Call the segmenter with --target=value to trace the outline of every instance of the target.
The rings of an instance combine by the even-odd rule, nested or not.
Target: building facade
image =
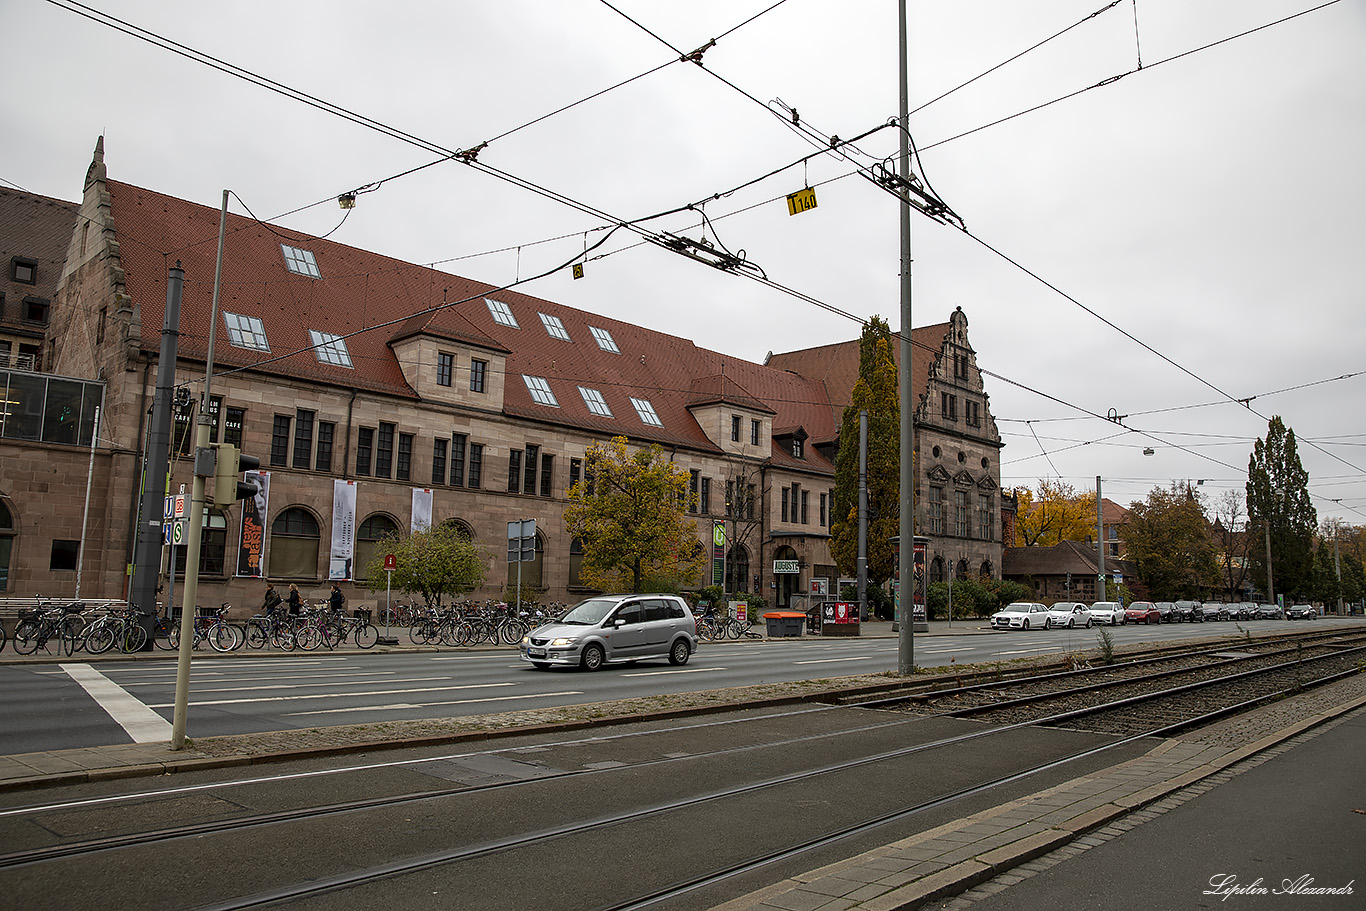
[[[1013,539],[1015,498],[1000,487],[1001,438],[990,410],[988,396],[968,336],[968,321],[961,308],[956,308],[948,322],[912,330],[912,389],[919,391],[914,405],[915,481],[915,534],[928,538],[927,555],[929,582],[946,581],[952,572],[954,578],[1001,577],[1002,547]],[[858,340],[768,356],[766,364],[820,379],[828,391],[836,422],[851,400],[859,366]],[[899,366],[900,345],[892,349]]]
[[[0,505],[14,518],[9,593],[70,595],[76,577],[42,558],[59,541],[82,540],[83,597],[125,597],[138,527],[159,529],[161,517],[138,515],[171,267],[184,269],[179,328],[168,480],[146,479],[172,495],[191,487],[194,438],[212,327],[214,374],[208,408],[211,442],[230,443],[261,460],[262,492],[247,505],[205,509],[199,604],[255,607],[266,582],[297,584],[306,598],[321,598],[335,579],[354,603],[383,597],[383,581],[366,578],[385,536],[427,523],[452,523],[485,548],[487,581],[472,598],[497,598],[517,576],[544,600],[573,601],[591,592],[578,581],[580,546],[564,528],[563,511],[591,444],[624,435],[632,446],[658,445],[691,479],[686,507],[709,554],[722,526],[724,563],[710,564],[694,586],[724,578],[729,592],[758,592],[771,605],[786,606],[820,579],[836,582],[827,544],[839,409],[822,377],[732,358],[662,333],[236,215],[228,215],[216,324],[212,305],[220,211],[108,178],[101,138],[89,168],[52,297],[43,370],[81,385],[101,409],[100,429],[63,446],[35,439],[24,469],[13,454],[25,444],[0,435]],[[923,484],[943,487],[950,528],[944,558],[975,572],[999,566],[999,523],[982,520],[976,510],[998,508],[999,442],[973,367],[961,310],[938,334],[941,354],[926,370],[918,412],[932,449]],[[536,519],[536,561],[519,565],[506,562],[507,524]],[[163,549],[163,599],[182,582],[184,547]],[[934,414],[928,403],[949,388],[965,398],[962,412]],[[79,493],[88,483],[93,497],[81,533]],[[67,505],[51,522],[39,521],[50,498]],[[956,494],[970,491],[963,528]]]

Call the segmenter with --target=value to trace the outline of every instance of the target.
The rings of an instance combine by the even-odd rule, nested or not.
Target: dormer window
[[[320,363],[329,364],[353,369],[353,364],[344,339],[339,335],[313,330],[309,330],[315,353]]]
[[[549,335],[555,338],[566,341],[571,341],[570,337],[561,320],[557,317],[541,313],[540,312],[539,316]]]
[[[546,379],[542,377],[523,375],[524,381],[533,400],[537,403],[554,407],[559,407],[558,402]]]
[[[600,391],[579,386],[579,390],[590,412],[595,415],[606,417],[613,417],[612,413]]]
[[[620,353],[620,352],[611,334],[608,330],[596,327],[589,327],[594,338],[601,349],[610,353]]]
[[[643,423],[654,426],[662,427],[662,423],[654,410],[652,405],[648,400],[631,397],[631,401]]]
[[[798,459],[804,459],[804,451],[803,440],[799,437],[793,437],[792,441],[791,450],[793,456]]]
[[[232,346],[270,352],[263,323],[259,318],[240,315],[224,311],[224,317]]]
[[[281,244],[287,268],[290,272],[314,278],[321,278],[320,271],[313,253],[303,249]]]
[[[510,308],[506,303],[485,297],[486,304],[495,322],[501,325],[512,328],[520,328]]]
[[[12,281],[27,284],[36,284],[36,273],[37,261],[29,258],[16,256],[12,258]]]

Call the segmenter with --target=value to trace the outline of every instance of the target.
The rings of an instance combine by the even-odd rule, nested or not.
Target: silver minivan
[[[689,607],[681,597],[668,594],[616,594],[595,596],[577,604],[556,621],[541,626],[524,636],[520,645],[520,657],[540,670],[554,665],[580,666],[587,670],[596,670],[606,664],[665,658],[675,665],[685,665],[698,643],[695,620]]]

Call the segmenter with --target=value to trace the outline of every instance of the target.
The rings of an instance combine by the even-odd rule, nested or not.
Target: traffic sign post
[[[390,628],[391,606],[392,573],[396,568],[396,555],[391,553],[385,556],[384,567],[387,575],[386,588],[385,634],[379,643],[388,646],[393,646],[398,644],[397,638],[392,636]]]
[[[535,519],[525,519],[518,521],[508,522],[508,563],[517,562],[517,586],[516,607],[519,617],[521,610],[521,586],[522,582],[521,563],[535,561]]]

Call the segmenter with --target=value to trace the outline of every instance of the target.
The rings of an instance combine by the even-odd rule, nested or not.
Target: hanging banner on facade
[[[349,580],[353,577],[352,566],[354,557],[356,498],[356,481],[338,479],[334,479],[333,519],[331,553],[329,569],[329,579],[333,581]]]
[[[270,473],[265,471],[249,471],[244,474],[246,482],[256,481],[257,491],[256,496],[242,500],[242,517],[236,575],[243,577],[259,577],[263,576],[264,536],[264,520],[268,512],[269,481]]]
[[[432,521],[433,493],[431,489],[412,488],[411,531],[414,533],[431,527]]]

